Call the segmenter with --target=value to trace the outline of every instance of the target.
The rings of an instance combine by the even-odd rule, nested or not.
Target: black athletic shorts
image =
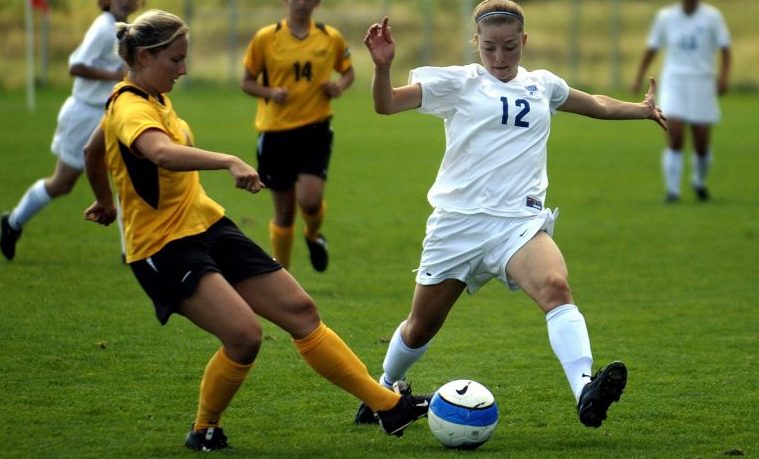
[[[159,251],[146,259],[135,261],[129,265],[143,289],[152,300],[157,318],[163,326],[179,304],[194,293],[201,278],[207,273],[218,272],[232,285],[253,276],[278,270],[283,267],[250,239],[242,233],[230,219],[223,217],[205,232],[173,241],[167,244]]]
[[[330,126],[330,119],[322,122],[311,124],[290,130],[265,132],[259,134],[257,149],[258,171],[262,181],[269,188],[275,191],[284,191],[293,188],[299,174],[307,174],[317,176],[326,181],[333,142],[333,132]]]

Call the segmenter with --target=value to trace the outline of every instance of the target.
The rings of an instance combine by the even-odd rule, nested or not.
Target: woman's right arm
[[[641,83],[644,76],[648,70],[650,65],[656,56],[658,51],[652,48],[646,49],[642,58],[637,72],[634,78],[632,86],[632,92],[637,94],[641,88]]]
[[[114,71],[109,70],[102,68],[93,67],[79,63],[72,65],[69,69],[69,75],[89,79],[98,80],[117,81],[121,81],[125,75],[126,71],[124,67],[121,67]]]
[[[104,225],[108,225],[114,221],[116,217],[116,211],[113,202],[113,195],[110,186],[105,159],[106,150],[104,133],[101,125],[99,125],[92,134],[84,150],[85,158],[85,169],[87,177],[96,199],[94,203],[84,211],[84,215],[86,219]]]
[[[137,137],[131,148],[150,161],[162,168],[174,171],[212,170],[227,169],[233,177],[237,187],[254,193],[259,191],[266,186],[261,182],[258,172],[251,166],[237,156],[205,150],[198,148],[174,143],[165,132],[158,129],[148,129]]]
[[[372,84],[372,91],[375,109],[377,113],[388,115],[420,107],[422,100],[422,94],[421,85],[417,84],[409,85],[397,88],[392,88],[391,75],[391,65],[394,58],[395,46],[388,24],[388,17],[384,17],[381,23],[373,24],[367,32],[364,42],[369,51],[375,66]]]
[[[287,89],[276,87],[269,87],[259,83],[256,75],[251,74],[249,70],[245,69],[244,75],[242,80],[241,89],[247,94],[254,97],[271,100],[278,104],[282,104],[286,101],[288,94]]]

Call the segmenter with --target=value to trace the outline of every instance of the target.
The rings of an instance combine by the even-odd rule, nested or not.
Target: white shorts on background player
[[[60,109],[58,116],[58,123],[51,147],[52,152],[68,165],[79,170],[84,169],[84,146],[104,114],[104,106],[116,82],[108,80],[97,80],[79,77],[75,77],[71,94]],[[103,69],[115,72],[123,66],[123,62],[116,52],[117,43],[114,16],[109,12],[103,12],[95,20],[88,30],[83,40],[69,58],[69,68],[77,64]]]
[[[57,125],[53,138],[51,149],[52,153],[59,157],[62,162],[71,167],[78,170],[84,170],[84,147],[103,116],[104,110],[103,106],[94,106],[80,101],[71,95],[65,102],[59,111]]]
[[[721,114],[718,102],[715,79],[711,76],[691,76],[683,77],[664,74],[660,85],[659,104],[666,117],[670,119],[677,119],[694,124],[715,124],[720,120]]]

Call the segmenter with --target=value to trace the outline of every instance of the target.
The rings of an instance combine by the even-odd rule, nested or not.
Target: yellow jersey
[[[261,77],[263,85],[269,87],[280,87],[288,90],[288,99],[283,105],[264,99],[258,100],[255,127],[259,132],[289,130],[328,119],[332,114],[330,99],[324,92],[322,85],[330,81],[333,72],[344,73],[351,69],[352,65],[348,46],[339,31],[333,27],[312,21],[307,38],[299,39],[290,32],[286,19],[258,30],[249,43],[244,56],[244,65],[251,75]]]
[[[125,81],[116,85],[107,105],[102,125],[105,135],[107,167],[117,190],[122,212],[127,263],[147,258],[154,254],[171,241],[204,232],[224,215],[224,209],[208,197],[200,183],[198,171],[177,172],[161,168],[142,156],[133,146],[136,139],[148,129],[157,129],[163,131],[177,144],[192,145],[194,140],[189,125],[177,116],[168,97],[163,94],[156,97],[150,96],[131,82]]]

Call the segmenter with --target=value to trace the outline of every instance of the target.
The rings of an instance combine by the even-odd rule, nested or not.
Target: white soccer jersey
[[[421,83],[422,101],[419,111],[443,118],[446,136],[446,150],[435,181],[428,193],[428,200],[433,207],[447,211],[468,214],[481,213],[506,217],[537,215],[543,208],[548,184],[547,173],[547,142],[550,131],[551,117],[568,96],[569,88],[564,80],[546,70],[528,71],[520,66],[517,76],[507,83],[501,82],[478,63],[465,66],[437,67],[421,67],[411,71],[410,84]]]
[[[648,40],[648,47],[654,49],[666,48],[667,52],[662,72],[666,76],[704,76],[713,77],[715,73],[715,52],[719,49],[730,47],[730,35],[724,19],[720,11],[708,4],[700,3],[691,15],[686,15],[680,3],[663,8],[658,14],[651,29]]]
[[[114,16],[109,12],[104,12],[96,18],[88,30],[82,42],[69,57],[69,67],[75,64],[82,64],[93,67],[114,71],[118,70],[124,63],[119,56],[116,49],[117,43]],[[72,94],[76,99],[91,105],[103,107],[111,93],[116,82],[107,80],[97,80],[75,77],[73,85]]]

